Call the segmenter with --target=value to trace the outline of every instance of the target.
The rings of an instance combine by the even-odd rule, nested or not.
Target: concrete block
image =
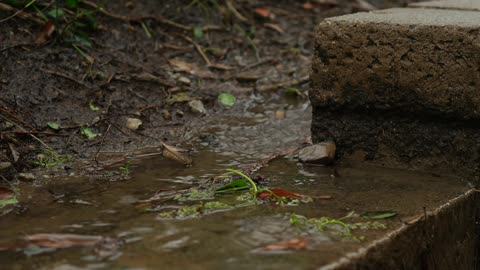
[[[457,10],[463,10],[480,11],[480,1],[478,0],[444,0],[442,1],[433,1],[414,3],[409,4],[409,7],[430,8],[433,8]]]
[[[311,76],[312,86],[310,93],[313,110],[312,137],[315,142],[333,140],[338,144],[337,156],[348,156],[361,151],[367,159],[377,160],[389,164],[407,164],[419,169],[453,171],[467,176],[480,175],[480,140],[477,135],[480,131],[480,14],[476,11],[406,8],[348,15],[328,19],[319,25],[316,37],[316,44]]]

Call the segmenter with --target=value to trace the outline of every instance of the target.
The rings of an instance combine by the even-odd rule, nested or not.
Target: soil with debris
[[[240,110],[237,106],[229,107],[218,101],[220,93],[230,93],[236,97],[238,103],[248,102],[254,95],[278,95],[293,87],[308,85],[315,26],[324,18],[364,10],[406,5],[406,1],[371,1],[323,0],[301,1],[288,0],[252,1],[209,1],[205,0],[171,1],[123,1],[79,1],[79,9],[91,11],[98,28],[88,33],[88,42],[73,43],[65,42],[64,35],[68,25],[75,23],[74,13],[67,13],[53,24],[41,19],[39,10],[46,13],[56,5],[55,1],[35,1],[35,10],[31,6],[18,13],[22,6],[12,5],[22,1],[0,1],[0,115],[0,146],[1,178],[12,181],[19,173],[41,166],[54,165],[71,161],[67,156],[73,156],[74,160],[91,159],[105,151],[127,152],[140,148],[160,146],[160,142],[185,143],[186,134],[195,133],[192,123],[204,118],[220,117],[225,110]],[[52,148],[55,154],[43,163]],[[62,165],[60,170],[68,170],[69,166]]]

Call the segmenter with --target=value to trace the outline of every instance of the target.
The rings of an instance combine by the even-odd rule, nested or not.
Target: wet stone
[[[301,162],[306,163],[324,165],[329,165],[335,160],[336,146],[334,142],[323,142],[310,146],[306,147],[299,151],[298,157]]]

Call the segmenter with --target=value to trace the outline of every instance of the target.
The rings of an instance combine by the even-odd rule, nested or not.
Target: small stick
[[[23,131],[12,131],[0,132],[3,134],[7,134],[11,133],[16,134],[37,134],[53,136],[66,137],[70,136],[69,135],[56,133],[51,132],[33,131],[21,130]]]
[[[307,82],[310,80],[309,75],[304,75],[306,76],[301,77],[298,79],[276,83],[274,84],[257,86],[256,89],[258,91],[262,92],[274,90],[281,88],[291,87],[292,86],[302,84]]]
[[[98,165],[99,163],[97,159],[99,152],[100,152],[105,140],[106,136],[107,136],[112,125],[110,123],[107,128],[107,129],[102,137],[102,139],[100,143],[100,145],[94,157],[94,160]]]
[[[58,76],[66,79],[76,83],[88,89],[91,89],[91,87],[78,80],[73,78],[68,75],[55,71],[45,69],[41,68],[40,70],[49,74]]]
[[[197,51],[203,59],[206,62],[207,66],[211,66],[212,64],[211,62],[205,53],[200,45],[191,39],[191,38],[184,35],[178,35],[187,41],[193,44]]]

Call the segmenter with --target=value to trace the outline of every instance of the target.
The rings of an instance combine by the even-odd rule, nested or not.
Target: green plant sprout
[[[243,179],[249,182],[252,187],[253,191],[255,195],[258,193],[258,188],[254,181],[248,176],[245,174],[237,170],[229,168],[227,171],[238,175],[242,177],[243,177]]]

